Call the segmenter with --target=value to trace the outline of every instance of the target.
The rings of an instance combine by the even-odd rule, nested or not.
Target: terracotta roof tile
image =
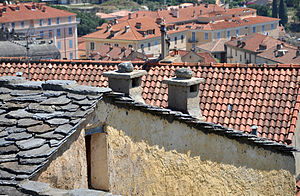
[[[294,133],[298,114],[300,107],[300,97],[297,93],[299,89],[297,85],[300,65],[291,67],[271,66],[265,65],[262,67],[236,67],[231,64],[201,65],[200,64],[189,65],[197,76],[205,78],[205,83],[200,85],[200,108],[207,121],[230,127],[250,133],[252,125],[257,125],[261,137],[265,137],[276,141],[291,144],[291,139]],[[108,86],[107,79],[102,75],[103,71],[113,70],[117,69],[118,62],[84,61],[73,61],[71,62],[60,60],[45,61],[37,62],[35,66],[31,65],[31,80],[68,79],[75,80],[80,84],[86,84],[96,86]],[[142,78],[142,82],[143,92],[142,96],[146,103],[152,104],[161,107],[167,107],[167,86],[161,82],[163,77],[168,78],[173,76],[175,69],[186,65],[180,63],[171,65],[154,65],[146,67],[148,74]],[[0,75],[15,75],[16,72],[22,71],[24,77],[27,77],[27,68],[26,64],[19,61],[13,62],[2,61],[0,69]],[[137,69],[141,69],[145,62],[133,62]],[[228,110],[228,104],[231,104],[232,111]]]

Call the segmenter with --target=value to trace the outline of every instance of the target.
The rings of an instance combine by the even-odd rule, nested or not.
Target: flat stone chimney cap
[[[191,86],[197,84],[205,82],[203,78],[198,78],[192,77],[193,75],[193,71],[188,68],[180,68],[175,71],[175,73],[176,77],[168,79],[164,79],[163,82],[169,85],[184,86]]]
[[[131,62],[123,62],[118,65],[118,70],[116,71],[112,71],[103,73],[103,76],[106,77],[118,79],[130,79],[140,77],[147,74],[148,73],[144,70],[134,70],[133,66]]]
[[[175,70],[175,72],[176,78],[187,79],[191,79],[193,75],[193,71],[191,69],[187,68],[179,68]]]
[[[121,73],[125,73],[132,72],[134,70],[133,66],[131,62],[123,62],[119,64],[118,65],[118,72]]]

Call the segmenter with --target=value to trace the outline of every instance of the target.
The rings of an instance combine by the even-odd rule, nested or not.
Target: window
[[[245,61],[247,57],[247,56],[245,51],[244,56]]]
[[[195,48],[195,44],[192,44],[192,48]]]
[[[208,40],[208,33],[205,33],[205,40]]]
[[[237,56],[237,50],[235,50],[235,56]]]
[[[91,42],[90,45],[90,49],[93,50],[95,49],[95,45],[94,42]]]
[[[253,33],[257,32],[256,31],[256,27],[254,25],[253,27]]]
[[[73,34],[72,29],[72,27],[69,27],[69,35],[72,35]]]
[[[49,30],[49,38],[52,38],[52,32],[53,31]]]
[[[68,19],[69,24],[72,20],[70,15],[68,18]]]
[[[114,46],[118,47],[120,45],[117,43],[115,43]]]
[[[15,28],[15,23],[13,21],[11,24],[12,28]]]
[[[158,48],[158,42],[159,41],[155,40],[155,50],[159,49]]]
[[[240,55],[240,63],[242,60],[242,55]]]
[[[184,43],[184,35],[181,35],[181,43]]]
[[[236,36],[239,36],[239,30],[237,28],[236,32]]]
[[[21,27],[24,28],[24,21],[21,22]]]
[[[43,40],[44,36],[44,31],[40,31],[40,36]]]
[[[61,35],[61,29],[57,29],[57,37],[60,37]]]
[[[48,25],[51,25],[51,18],[48,18]]]
[[[262,33],[266,32],[265,31],[265,25],[262,25]]]
[[[230,38],[230,30],[228,30],[227,33],[227,38]]]
[[[144,48],[144,44],[142,44],[140,46],[142,50]]]
[[[174,37],[174,42],[176,46],[177,44],[177,37]]]
[[[73,58],[73,54],[74,53],[70,52],[70,57],[71,61]]]
[[[61,41],[57,42],[57,47],[60,51],[61,47]]]
[[[60,18],[58,16],[57,20],[57,24],[60,24]]]
[[[274,24],[271,24],[271,30],[275,29],[274,28]]]
[[[217,35],[217,39],[220,39],[221,37],[221,32],[218,32]]]
[[[1,27],[2,26],[3,29],[5,27],[5,23],[2,23]]]
[[[39,23],[41,23],[38,25],[43,26],[43,20],[41,18]],[[51,26],[51,21],[50,24]],[[49,24],[49,21],[48,22]]]
[[[69,48],[73,48],[73,40],[69,40]]]
[[[148,43],[148,51],[152,50],[151,49],[151,43]]]
[[[196,39],[195,32],[192,32],[192,41],[195,41]]]

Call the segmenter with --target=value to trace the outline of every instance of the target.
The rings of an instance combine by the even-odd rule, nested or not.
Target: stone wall
[[[44,171],[43,171],[37,176],[35,180],[42,182],[49,183],[53,188],[68,189],[88,188],[87,177],[87,167],[86,154],[85,137],[84,139],[85,134],[84,130],[82,131],[77,131],[74,135],[67,143],[67,144],[61,147],[60,150],[56,156]]]
[[[97,107],[96,114],[91,120],[90,124],[106,123],[106,128],[108,147],[108,157],[110,192],[115,194],[130,195],[241,195],[295,195],[295,162],[292,154],[282,154],[239,142],[236,140],[214,134],[206,134],[177,121],[170,122],[158,116],[136,110],[129,110],[111,105],[100,101]]]

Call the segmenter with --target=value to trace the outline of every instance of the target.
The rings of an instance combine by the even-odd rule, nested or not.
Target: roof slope
[[[173,76],[175,69],[185,66],[189,66],[193,70],[196,77],[200,77],[205,79],[205,83],[200,85],[201,93],[200,109],[207,121],[215,123],[231,128],[249,133],[252,125],[258,125],[258,136],[266,138],[283,143],[290,144],[294,133],[297,117],[300,106],[300,98],[298,95],[299,85],[298,87],[300,65],[278,65],[246,66],[230,64],[222,64],[208,65],[177,63],[170,65],[162,64],[143,66],[143,62],[133,62],[136,69],[147,68],[148,74],[142,78],[143,98],[146,103],[162,107],[167,107],[168,94],[166,85],[162,83],[163,78],[169,78]],[[31,80],[67,79],[76,81],[80,84],[105,87],[108,86],[107,79],[101,74],[105,71],[116,70],[118,62],[84,61],[57,61],[51,60],[38,63],[31,65]],[[16,72],[23,72],[25,77],[27,77],[27,67],[25,63],[15,62],[3,62],[0,67],[0,75],[15,75]]]
[[[77,128],[84,120],[87,115],[93,111],[96,103],[104,92],[110,91],[110,89],[76,85],[75,81],[58,81],[36,82],[29,82],[20,77],[13,77],[9,76],[0,78],[0,165],[0,185],[16,185],[18,181],[32,177],[48,162],[50,158],[75,132]]]
[[[5,8],[6,8],[6,12],[1,15],[0,19],[0,23],[4,23],[9,22],[18,21],[33,20],[50,18],[63,17],[72,16],[76,16],[76,14],[62,10],[46,6],[45,3],[20,3],[16,5],[15,4],[11,5],[7,5],[3,6],[4,5],[0,4],[0,9]],[[10,9],[13,7],[16,8],[18,5],[19,9],[19,10]],[[33,4],[35,7],[35,9],[32,8]]]

